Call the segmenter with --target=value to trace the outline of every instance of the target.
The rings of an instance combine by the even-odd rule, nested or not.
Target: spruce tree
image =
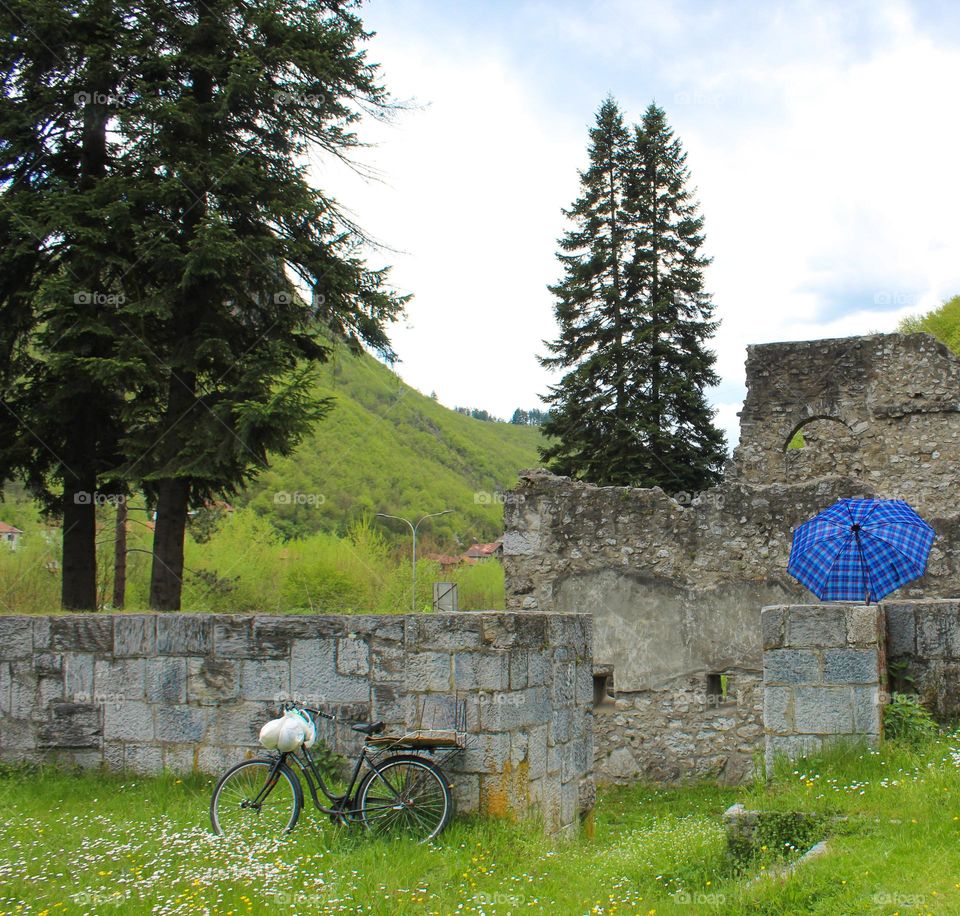
[[[560,242],[564,279],[552,288],[560,337],[547,344],[550,354],[541,364],[566,372],[545,398],[552,407],[543,432],[554,440],[540,451],[553,471],[605,485],[660,486],[670,492],[699,490],[717,481],[725,454],[723,435],[715,428],[703,389],[718,382],[713,369],[715,356],[705,345],[715,329],[712,304],[703,287],[703,270],[710,261],[701,254],[703,221],[689,188],[685,153],[667,124],[663,110],[651,104],[640,126],[629,132],[613,99],[604,101],[591,134],[589,169],[581,174],[582,195],[566,214],[575,225]]]

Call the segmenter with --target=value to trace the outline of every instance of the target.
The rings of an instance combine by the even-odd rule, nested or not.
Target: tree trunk
[[[93,473],[77,477],[67,474],[65,478],[63,500],[63,533],[61,603],[63,610],[97,611],[96,550],[95,479]]]
[[[113,597],[112,604],[115,610],[123,609],[125,602],[126,572],[126,556],[127,552],[126,530],[128,514],[126,502],[122,493],[116,508],[115,538],[114,576],[113,581]]]
[[[178,611],[181,607],[184,547],[190,485],[188,479],[174,478],[160,481],[158,489],[158,506],[154,538],[150,596],[150,607],[159,611]]]

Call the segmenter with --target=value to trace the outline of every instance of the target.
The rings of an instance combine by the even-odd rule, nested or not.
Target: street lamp
[[[404,522],[410,527],[412,534],[412,586],[411,609],[414,613],[416,609],[415,605],[416,599],[416,557],[417,531],[421,523],[425,520],[454,512],[456,510],[443,510],[443,511],[426,515],[420,518],[415,524],[408,519],[402,517],[381,513],[375,514],[379,518],[394,519]]]

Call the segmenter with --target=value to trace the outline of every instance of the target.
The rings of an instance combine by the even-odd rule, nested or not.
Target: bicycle
[[[345,792],[337,795],[327,786],[309,749],[304,745],[291,752],[273,751],[266,756],[242,761],[231,768],[220,778],[211,797],[210,816],[214,833],[225,836],[286,834],[294,829],[304,805],[302,784],[289,762],[296,764],[308,787],[315,808],[328,815],[335,824],[350,825],[359,823],[372,833],[382,836],[410,836],[423,843],[436,838],[446,827],[453,813],[452,786],[439,764],[464,748],[456,734],[425,735],[419,732],[398,737],[381,736],[385,729],[383,722],[353,724],[351,729],[365,736]],[[280,714],[290,709],[334,722],[339,718],[322,710],[293,703],[283,703]],[[426,758],[423,754],[443,754],[437,762]],[[322,805],[317,789],[330,804]]]

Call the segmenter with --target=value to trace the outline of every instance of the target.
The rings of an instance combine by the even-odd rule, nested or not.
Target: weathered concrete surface
[[[595,616],[595,663],[613,667],[617,698],[631,709],[660,704],[659,695],[689,681],[705,689],[707,675],[761,676],[760,608],[766,605],[811,603],[817,600],[785,573],[793,528],[843,496],[905,497],[933,526],[938,533],[925,576],[896,593],[906,599],[960,595],[960,513],[955,496],[960,486],[960,360],[928,335],[890,335],[756,346],[748,349],[747,396],[741,416],[741,440],[719,486],[698,494],[679,494],[675,500],[657,488],[599,487],[538,471],[523,472],[518,487],[506,496],[504,554],[509,609],[589,612]],[[636,720],[638,746],[632,750],[638,772],[680,772],[691,768],[687,747],[705,758],[691,765],[698,772],[711,772],[726,752],[734,770],[744,742],[742,730],[758,722],[759,706],[748,708],[738,700],[726,749],[688,739],[709,729],[713,711],[690,704],[684,714],[664,718],[662,728],[688,736],[676,749],[650,737],[657,724],[643,717]],[[633,766],[620,748],[598,732],[597,769],[600,777],[616,779]],[[808,441],[804,449],[786,449],[798,428]]]
[[[459,810],[513,817],[535,811],[550,832],[570,831],[593,803],[592,629],[589,615],[474,612],[421,615],[281,616],[165,614],[0,617],[0,758],[8,760],[61,760],[85,766],[153,772],[162,770],[217,772],[257,751],[257,731],[285,698],[340,714],[346,723],[381,718],[392,732],[418,727],[450,729],[462,701],[469,746],[449,765]],[[345,725],[325,735],[342,753],[353,753],[360,738]]]

